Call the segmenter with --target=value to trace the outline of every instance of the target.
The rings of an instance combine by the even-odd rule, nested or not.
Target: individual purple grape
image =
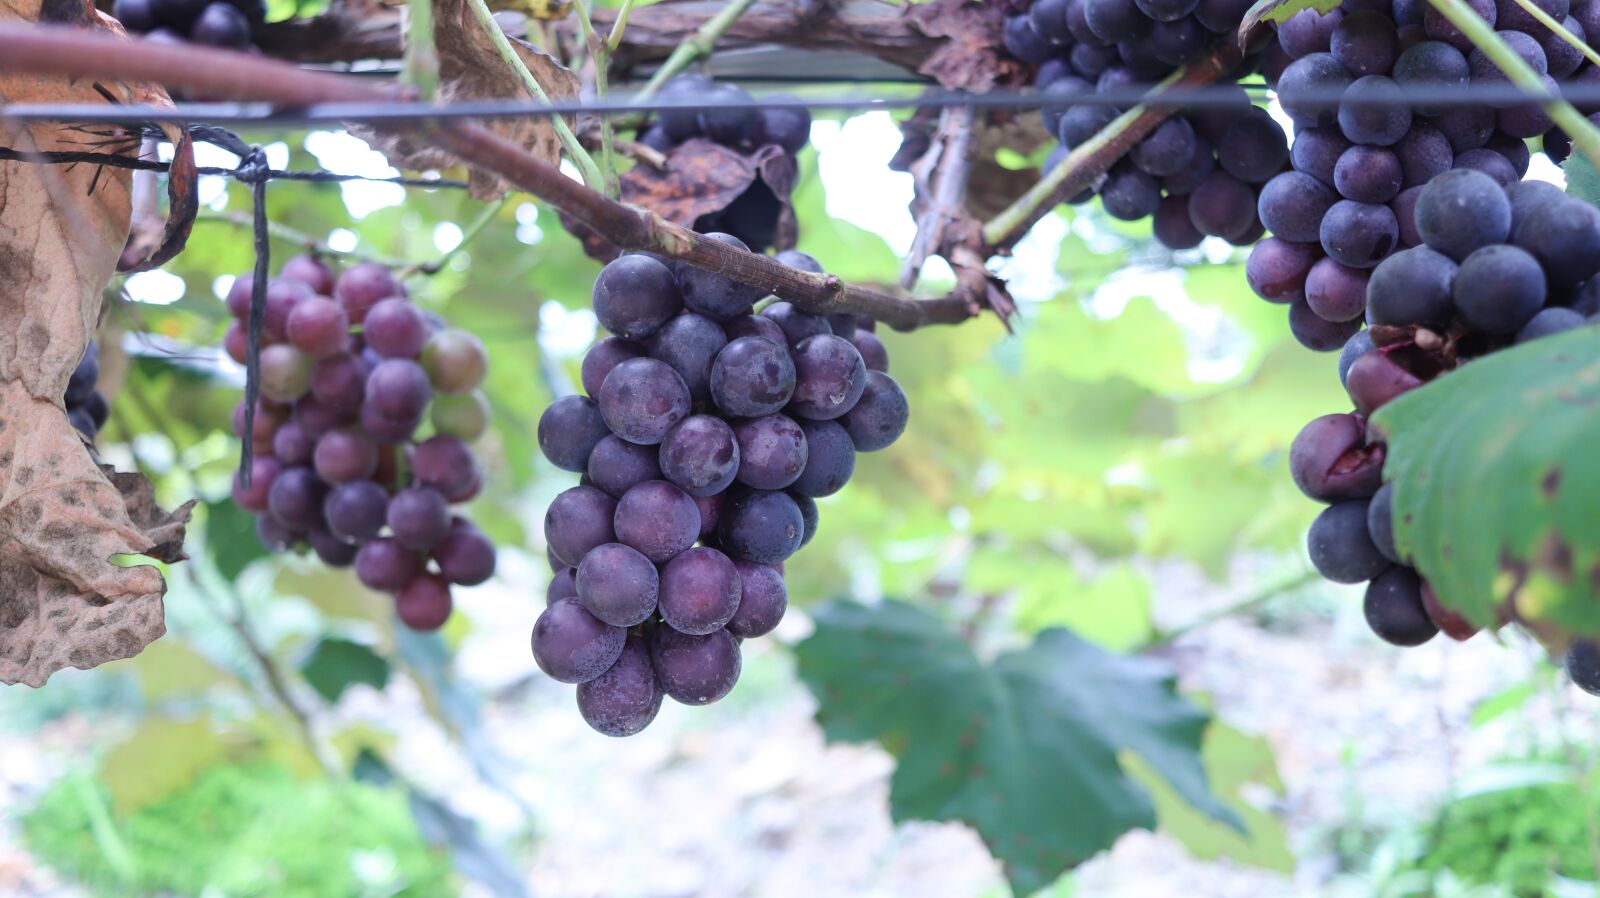
[[[386,522],[389,496],[382,486],[371,480],[358,480],[337,486],[328,493],[323,505],[324,519],[329,532],[338,539],[351,544],[362,543],[377,537]]]
[[[1356,320],[1364,314],[1366,306],[1366,287],[1371,274],[1371,270],[1348,267],[1331,258],[1323,258],[1313,265],[1305,280],[1305,300],[1311,311],[1326,321],[1337,322]]]
[[[823,334],[832,334],[832,329],[826,316],[814,314],[803,310],[789,302],[778,301],[769,305],[762,311],[761,315],[777,324],[785,336],[785,345],[796,346],[808,337]]]
[[[366,434],[355,427],[346,427],[326,433],[316,442],[313,458],[315,470],[322,479],[334,485],[370,478],[376,473],[378,466],[378,445]]]
[[[623,361],[608,374],[599,394],[599,407],[606,426],[623,439],[643,445],[658,445],[673,425],[690,414],[691,399],[688,387],[680,376],[669,365],[654,359],[640,358]]]
[[[681,290],[683,304],[691,310],[716,321],[726,321],[747,314],[763,292],[756,288],[737,283],[719,274],[685,264],[680,266],[678,273],[678,285]],[[704,238],[748,251],[749,247],[736,237],[725,233],[714,232],[703,234]]]
[[[349,567],[353,562],[358,551],[358,546],[341,541],[324,528],[318,527],[307,532],[306,539],[320,561],[328,567],[337,568]]]
[[[314,359],[323,359],[340,353],[343,349],[348,336],[349,320],[344,308],[334,301],[318,296],[311,296],[299,301],[290,312],[286,321],[286,336],[294,346]]]
[[[589,726],[603,735],[621,737],[637,734],[652,722],[659,710],[664,695],[656,678],[648,644],[644,637],[630,634],[626,640],[622,651],[615,663],[598,677],[578,685],[576,691],[579,712]]]
[[[1428,38],[1445,42],[1465,53],[1474,49],[1473,42],[1441,13],[1430,5],[1424,12],[1423,25]],[[1497,15],[1495,0],[1466,0],[1471,10],[1491,26],[1496,25]]]
[[[693,401],[702,402],[710,398],[710,374],[713,361],[728,341],[721,327],[709,318],[691,312],[677,316],[660,328],[649,340],[648,353],[650,357],[666,363],[682,377]]]
[[[476,389],[482,384],[487,372],[487,356],[482,342],[473,333],[455,328],[440,328],[434,331],[422,348],[420,362],[433,388],[441,393],[464,393]]]
[[[587,475],[592,484],[612,496],[619,498],[630,488],[644,481],[662,479],[662,472],[658,460],[659,450],[652,446],[644,446],[628,442],[614,435],[608,435],[597,444],[589,456]]]
[[[293,420],[279,427],[273,438],[273,455],[283,464],[289,466],[301,466],[309,463],[315,446],[315,441]]]
[[[850,342],[831,335],[818,335],[807,339],[796,346],[793,352],[796,375],[795,391],[787,408],[799,416],[813,420],[831,420],[844,414],[856,404],[866,386],[867,370],[861,355]]]
[[[577,569],[575,581],[578,599],[589,612],[605,623],[620,627],[630,627],[643,623],[652,617],[657,607],[660,585],[657,569],[651,561],[638,551],[621,543],[607,543],[596,547],[587,554]]]
[[[421,573],[408,582],[396,595],[396,612],[403,624],[413,631],[430,632],[441,628],[452,613],[453,603],[448,583],[442,577],[429,573]]]
[[[287,323],[290,315],[301,300],[309,298],[313,295],[302,283],[274,279],[269,282],[265,295],[265,304],[263,326],[263,340],[268,343],[282,343],[287,340]],[[240,316],[242,320],[247,320],[247,316]]]
[[[1188,208],[1192,225],[1203,234],[1228,239],[1236,238],[1250,229],[1257,222],[1257,196],[1250,186],[1221,171],[1214,171],[1195,187],[1189,195]]]
[[[644,356],[646,352],[642,345],[616,337],[606,337],[598,342],[586,353],[581,366],[581,381],[585,393],[591,397],[598,397],[603,381],[610,371],[623,361]]]
[[[1350,73],[1328,53],[1316,52],[1301,57],[1287,67],[1278,80],[1278,94],[1280,103],[1297,128],[1328,128],[1337,125],[1339,103],[1333,97],[1353,83]]]
[[[742,664],[738,644],[725,629],[701,636],[684,634],[670,627],[657,627],[652,633],[651,658],[657,681],[666,695],[685,705],[706,705],[721,699],[731,691],[738,679]]]
[[[803,495],[790,493],[790,497],[795,503],[801,515],[802,525],[802,537],[799,545],[803,547],[810,542],[819,527],[820,519],[817,505],[814,499]],[[781,562],[779,568],[781,574]]]
[[[710,394],[713,401],[724,414],[740,417],[753,417],[772,413],[786,405],[794,394],[797,378],[795,364],[783,345],[758,337],[741,337],[728,344],[717,356],[712,365],[710,380]]]
[[[1320,243],[1320,229],[1324,216],[1338,198],[1333,191],[1311,176],[1297,171],[1280,173],[1265,184],[1258,199],[1257,209],[1261,223],[1277,237],[1296,243]]]
[[[795,499],[781,491],[751,491],[734,498],[723,510],[718,529],[719,545],[732,557],[759,563],[776,564],[785,560],[799,548],[804,534],[804,521]]]
[[[767,339],[781,347],[787,345],[787,339],[784,331],[774,319],[762,315],[746,315],[732,320],[723,328],[730,342],[745,337],[759,337]]]
[[[1228,127],[1219,145],[1227,149],[1217,158],[1223,170],[1241,181],[1254,184],[1264,182],[1280,171],[1289,160],[1288,142],[1282,128],[1263,108],[1251,106]]]
[[[845,427],[839,421],[824,421],[820,422],[802,421],[800,425],[806,447],[806,463],[800,474],[789,486],[791,492],[813,497],[832,495],[842,489],[854,472],[856,449]],[[863,407],[859,402],[852,413]]]
[[[310,383],[310,393],[320,404],[337,413],[348,415],[356,413],[360,408],[364,399],[368,367],[359,355],[343,352],[318,360],[312,369]]]
[[[886,373],[889,371],[889,359],[887,349],[876,334],[860,329],[849,338],[861,355],[868,370],[873,370]]]
[[[735,564],[739,577],[741,596],[736,612],[726,625],[727,631],[741,640],[763,636],[775,629],[787,610],[787,593],[782,573],[772,566],[737,560]]]
[[[1297,131],[1291,150],[1294,170],[1310,175],[1329,187],[1335,187],[1334,178],[1338,161],[1352,145],[1337,128],[1319,127]]]
[[[299,282],[310,288],[312,292],[320,296],[332,296],[335,288],[335,279],[332,271],[325,263],[312,256],[300,255],[291,258],[284,263],[280,271],[280,277],[285,280]]]
[[[487,581],[494,573],[496,566],[496,554],[493,542],[464,518],[454,517],[446,536],[432,549],[432,555],[438,566],[440,575],[449,583],[466,586],[475,586]]]
[[[369,437],[381,444],[391,445],[410,441],[421,422],[421,418],[401,419],[389,418],[383,415],[374,407],[364,406],[361,411],[359,417],[361,427]]]
[[[576,598],[576,567],[563,567],[554,572],[548,585],[546,599],[547,607],[564,598]]]
[[[616,502],[614,518],[615,541],[629,545],[657,564],[663,564],[694,544],[699,537],[700,523],[698,508],[693,498],[673,484],[660,480],[644,482],[633,487]]]
[[[867,452],[878,451],[892,444],[903,432],[909,421],[909,403],[902,389],[889,375],[874,371],[867,374],[866,383],[859,401],[838,420],[851,437],[857,451]]]
[[[1402,566],[1393,566],[1369,583],[1364,599],[1363,608],[1367,622],[1376,635],[1392,644],[1404,647],[1413,647],[1427,642],[1438,632],[1438,628],[1428,616],[1422,600],[1422,584],[1414,570]]]
[[[283,470],[273,481],[268,494],[267,508],[273,517],[286,526],[297,531],[305,531],[322,523],[322,504],[327,488],[311,469],[304,467],[294,467]]]
[[[1295,243],[1276,237],[1268,237],[1255,245],[1246,260],[1245,271],[1247,283],[1258,296],[1271,302],[1288,303],[1304,298],[1307,276],[1320,255],[1315,246]]]
[[[405,359],[386,359],[373,368],[366,383],[365,402],[374,412],[392,420],[420,419],[431,397],[431,388],[427,373],[415,362]]]
[[[1353,414],[1330,414],[1314,419],[1303,428],[1292,442],[1289,459],[1290,470],[1295,483],[1308,497],[1325,502],[1369,498],[1381,484],[1381,472],[1385,453],[1382,444],[1367,445],[1365,422]]]
[[[357,324],[363,323],[369,309],[382,300],[403,295],[403,291],[386,267],[375,263],[359,263],[346,270],[334,287],[333,296],[343,305],[351,322]]]
[[[417,554],[403,547],[392,538],[378,538],[363,544],[357,554],[355,561],[356,574],[359,580],[370,589],[385,592],[397,592],[402,589],[422,571],[422,562]]]
[[[1399,242],[1398,222],[1392,210],[1384,205],[1344,199],[1337,202],[1329,208],[1320,225],[1320,238],[1323,249],[1330,257],[1343,264],[1358,268],[1372,268],[1389,255]]]
[[[232,499],[243,509],[254,512],[262,512],[267,511],[269,491],[274,481],[283,468],[276,459],[270,456],[258,455],[251,460],[251,485],[246,489],[242,484],[242,479],[236,471],[232,487]]]
[[[741,420],[732,429],[737,440],[739,460],[737,478],[740,482],[755,489],[772,490],[782,489],[795,481],[806,467],[808,449],[804,433],[795,421],[781,413]]]
[[[451,518],[446,499],[440,492],[429,487],[409,487],[399,491],[390,500],[387,510],[387,522],[397,542],[406,548],[418,551],[429,551],[449,532]]]
[[[458,493],[468,487],[478,475],[478,467],[471,449],[460,439],[446,435],[437,435],[416,445],[411,451],[410,464],[412,475],[419,484],[435,488],[446,496]]]
[[[1379,551],[1369,534],[1367,523],[1369,502],[1365,500],[1349,500],[1336,503],[1323,510],[1312,523],[1307,536],[1307,549],[1313,564],[1324,577],[1338,583],[1357,583],[1372,579],[1389,567],[1390,563]]]
[[[583,683],[597,678],[613,665],[621,655],[627,634],[623,628],[607,624],[594,617],[575,599],[564,599],[547,607],[535,622],[532,638],[532,649],[536,664],[551,678],[564,683]]]
[[[620,257],[606,265],[594,283],[592,305],[600,324],[613,334],[628,340],[641,340],[648,337],[676,315],[683,306],[683,298],[671,271],[663,264],[650,256],[635,254]]]
[[[346,425],[352,419],[349,414],[324,404],[314,396],[306,395],[296,402],[294,408],[294,420],[306,434],[314,438],[320,438],[330,432]]]
[[[613,520],[617,510],[618,502],[595,487],[579,485],[558,494],[547,510],[544,525],[545,538],[551,552],[565,564],[576,567],[587,553],[597,545],[618,541]]]
[[[558,399],[545,409],[536,428],[540,448],[551,463],[564,470],[581,472],[586,469],[589,456],[596,445],[610,433],[598,403],[588,397],[577,395],[568,395]]]
[[[367,346],[381,357],[415,359],[421,352],[429,335],[429,327],[421,311],[411,302],[401,299],[388,299],[373,305],[367,312],[363,328],[363,338]]]
[[[725,499],[726,493],[721,493],[710,496],[695,497],[695,502],[701,519],[700,538],[705,539],[710,537],[715,533]]]
[[[716,549],[700,547],[688,549],[674,558],[663,567],[660,577],[660,612],[666,623],[678,632],[693,635],[706,635],[719,630],[734,616],[741,598],[741,588],[738,570],[728,557]]]
[[[1306,348],[1319,352],[1329,352],[1341,349],[1352,335],[1361,328],[1361,321],[1333,322],[1316,315],[1305,301],[1296,301],[1290,305],[1288,319],[1292,336]]]
[[[695,415],[681,421],[668,433],[659,449],[657,474],[664,477],[693,497],[716,494],[727,488],[741,469],[741,451],[735,430],[721,419],[710,415]]]
[[[263,515],[255,520],[256,534],[263,547],[274,552],[285,552],[293,550],[299,543],[303,537],[302,533],[286,526],[269,515]]]
[[[1199,245],[1206,236],[1194,226],[1189,210],[1189,197],[1182,195],[1167,195],[1162,198],[1152,218],[1153,234],[1162,245],[1172,250],[1191,249]],[[858,343],[857,350],[862,352],[865,361],[866,353]],[[869,362],[869,370],[873,367]]]

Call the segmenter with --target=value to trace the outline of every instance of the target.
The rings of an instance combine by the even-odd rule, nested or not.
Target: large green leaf
[[[799,673],[819,700],[818,718],[830,740],[877,741],[898,758],[890,795],[894,819],[958,820],[973,825],[1003,866],[1016,892],[1031,893],[1101,850],[1131,828],[1153,828],[1157,821],[1153,799],[1119,766],[1119,753],[1137,754],[1189,803],[1220,820],[1236,819],[1209,791],[1198,753],[1207,716],[1175,693],[1171,670],[1153,659],[1112,655],[1060,628],[1043,631],[1030,646],[982,663],[958,635],[933,616],[904,603],[890,601],[870,608],[853,602],[833,602],[815,609],[816,633],[797,647]]]
[[[253,517],[230,499],[207,503],[206,533],[206,551],[222,577],[232,583],[251,562],[267,556],[267,552],[256,534]]]
[[[1385,475],[1395,483],[1395,537],[1398,548],[1433,586],[1441,602],[1483,627],[1492,624],[1502,603],[1514,602],[1518,618],[1548,632],[1600,635],[1600,517],[1594,510],[1600,491],[1600,415],[1600,330],[1587,326],[1508,349],[1473,362],[1386,405],[1373,420],[1389,439]]]
[[[390,663],[366,645],[349,640],[329,637],[321,640],[302,663],[299,669],[307,682],[329,703],[337,702],[346,690],[355,684],[365,684],[380,690],[386,685],[390,671]]]

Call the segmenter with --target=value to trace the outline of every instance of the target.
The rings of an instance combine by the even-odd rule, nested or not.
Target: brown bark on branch
[[[764,255],[740,251],[673,224],[649,212],[620,204],[565,176],[556,168],[474,122],[457,120],[422,126],[423,135],[465,162],[493,171],[510,183],[574,217],[622,248],[660,253],[776,295],[816,314],[847,312],[871,317],[899,330],[964,321],[980,312],[977,302],[954,297],[923,301],[909,300],[845,283],[833,275],[816,275],[789,268]],[[329,102],[400,102],[399,95],[355,78],[307,71],[276,61],[192,45],[172,46],[152,42],[119,40],[65,28],[0,26],[0,70],[154,82],[221,99],[264,101],[289,107]]]

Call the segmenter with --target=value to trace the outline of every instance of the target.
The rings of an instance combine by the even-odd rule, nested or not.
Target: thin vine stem
[[[436,94],[440,78],[440,66],[435,38],[432,0],[407,0],[406,14],[405,45],[403,60],[403,79],[424,99],[432,99]]]
[[[547,104],[551,102],[550,98],[524,63],[494,17],[485,0],[465,0],[479,24],[505,63],[521,82],[523,87],[534,99]],[[568,156],[578,168],[585,184],[597,190],[604,188],[605,179],[600,169],[565,120],[559,116],[552,116],[550,120],[559,140]]]
[[[1265,587],[1232,604],[1200,616],[1184,624],[1157,633],[1141,648],[1145,650],[1170,643],[1188,634],[1218,621],[1259,608],[1281,597],[1318,581],[1321,577],[1316,571],[1306,570],[1269,584]]]
[[[463,231],[462,237],[458,243],[434,261],[429,263],[404,265],[398,269],[397,278],[402,280],[418,273],[430,275],[440,272],[475,239],[496,217],[509,201],[506,196],[485,205],[476,217]]]
[[[1454,25],[1458,30],[1517,86],[1529,91],[1544,92],[1546,88],[1539,75],[1494,31],[1492,27],[1461,0],[1428,0],[1429,4]],[[1553,121],[1571,137],[1573,144],[1587,156],[1592,164],[1600,168],[1600,130],[1566,100],[1554,98],[1541,104]]]
[[[574,0],[574,9],[579,19],[583,35],[594,70],[595,95],[597,99],[604,99],[608,92],[608,72],[610,60],[610,51],[606,41],[601,40],[595,33],[585,0]],[[609,117],[601,117],[599,122],[600,138],[600,162],[605,194],[612,198],[621,197],[615,158],[615,141],[613,124]]]
[[[609,52],[614,53],[620,48],[629,17],[634,4],[634,0],[623,0],[617,12],[616,17],[607,38],[606,43]]]
[[[1515,0],[1518,4],[1531,16],[1551,31],[1556,36],[1576,49],[1593,64],[1600,66],[1600,53],[1566,29],[1564,25],[1551,16],[1530,0]]]
[[[731,0],[718,13],[708,20],[692,35],[677,46],[651,77],[639,94],[639,98],[647,98],[654,95],[672,78],[681,72],[698,59],[710,56],[715,44],[732,24],[751,6],[754,0]]]

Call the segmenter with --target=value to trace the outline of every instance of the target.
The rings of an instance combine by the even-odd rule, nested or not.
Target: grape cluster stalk
[[[810,113],[802,107],[726,108],[727,104],[750,103],[753,97],[738,85],[716,82],[700,74],[684,74],[669,80],[658,94],[661,100],[684,104],[681,108],[667,108],[637,134],[639,143],[666,154],[694,139],[707,139],[748,156],[764,147],[778,147],[791,157],[797,155],[808,144],[811,122]],[[771,189],[760,179],[720,210],[700,217],[693,225],[696,231],[730,233],[759,252],[773,245],[781,204]],[[773,99],[795,99],[784,94]]]
[[[1045,129],[1061,142],[1045,161],[1046,172],[1061,164],[1070,152],[1099,133],[1123,111],[1104,104],[1070,104],[1074,96],[1153,85],[1176,67],[1190,63],[1234,36],[1250,3],[1237,0],[1034,0],[1025,11],[1006,20],[1002,37],[1006,50],[1018,60],[1037,66],[1032,82],[1045,100],[1060,100],[1061,106],[1044,105],[1040,111]],[[1152,217],[1155,237],[1170,249],[1190,249],[1211,235],[1245,247],[1264,233],[1257,215],[1257,194],[1262,184],[1287,167],[1289,153],[1286,134],[1264,109],[1255,106],[1237,81],[1272,63],[1277,49],[1271,45],[1247,58],[1230,77],[1235,89],[1232,103],[1201,111],[1171,115],[1112,167],[1100,184],[1068,200],[1082,205],[1098,194],[1106,214],[1130,222]]]
[[[1420,194],[1430,181],[1451,170],[1476,170],[1507,188],[1527,174],[1534,139],[1556,162],[1566,157],[1571,144],[1537,103],[1506,107],[1406,104],[1406,87],[1470,90],[1475,85],[1504,86],[1509,78],[1434,8],[1415,0],[1348,0],[1326,13],[1303,9],[1278,27],[1278,43],[1293,59],[1276,80],[1279,101],[1295,125],[1290,171],[1277,175],[1262,189],[1258,212],[1271,236],[1254,247],[1247,264],[1247,278],[1258,296],[1287,305],[1290,330],[1302,344],[1316,351],[1337,351],[1362,329],[1368,283],[1378,264],[1399,250],[1423,243],[1416,218]],[[1600,80],[1600,69],[1585,62],[1583,54],[1537,21],[1514,0],[1471,0],[1470,5],[1554,91],[1559,82]],[[1600,33],[1600,5],[1590,0],[1572,7],[1567,0],[1537,0],[1537,5],[1577,38]]]
[[[469,501],[481,490],[483,473],[470,446],[489,426],[489,404],[479,388],[487,373],[487,357],[479,338],[418,307],[387,268],[370,262],[354,265],[338,276],[316,258],[296,257],[267,286],[259,361],[260,392],[251,432],[244,433],[245,403],[234,408],[234,431],[254,447],[250,486],[235,476],[233,501],[254,515],[261,543],[273,551],[311,550],[329,567],[352,567],[363,585],[393,596],[399,620],[416,631],[435,630],[445,623],[453,608],[452,587],[481,585],[495,572],[495,545],[464,516],[452,513],[451,506]],[[247,356],[251,277],[238,277],[225,299],[233,318],[224,339],[225,351],[243,365]]]
[[[111,8],[112,14],[129,32],[142,35],[145,39],[173,43],[188,42],[227,49],[246,50],[252,48],[254,30],[265,24],[267,8],[264,0],[115,0]]]
[[[910,417],[906,395],[888,372],[888,355],[871,322],[846,315],[819,316],[774,299],[754,314],[760,294],[717,274],[644,253],[623,255],[603,268],[593,288],[593,309],[611,335],[590,348],[580,368],[584,394],[559,398],[540,417],[537,440],[552,465],[582,475],[580,484],[555,497],[543,525],[554,576],[531,638],[537,666],[558,681],[577,685],[577,706],[587,724],[607,736],[632,736],[653,721],[665,696],[688,705],[705,705],[727,696],[741,674],[741,641],[771,633],[787,610],[784,562],[813,537],[819,520],[816,499],[837,493],[853,474],[857,453],[884,450],[901,435]],[[776,258],[791,267],[821,274],[822,266],[804,253],[785,251]],[[734,236],[711,232],[708,237],[742,247]]]

